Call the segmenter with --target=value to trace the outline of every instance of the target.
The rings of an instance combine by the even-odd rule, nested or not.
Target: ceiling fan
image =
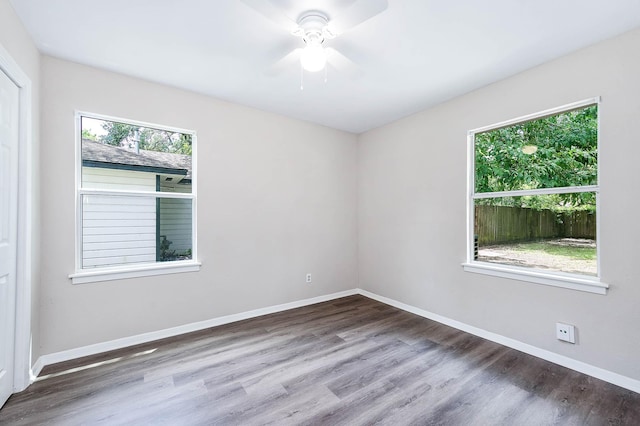
[[[277,7],[269,0],[243,0],[241,1],[274,22],[293,35],[300,38],[305,46],[296,48],[274,63],[267,72],[271,74],[277,74],[294,66],[296,62],[300,63],[301,69],[311,72],[326,71],[326,64],[328,63],[339,71],[354,77],[364,74],[356,64],[334,48],[323,45],[326,40],[331,39],[375,16],[387,9],[388,5],[387,0],[357,0],[345,11],[334,18],[330,18],[328,14],[319,10],[308,10],[300,14],[296,21],[288,17],[283,10]]]

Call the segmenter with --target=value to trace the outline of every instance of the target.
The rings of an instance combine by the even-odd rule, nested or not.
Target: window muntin
[[[143,267],[163,263],[181,264],[195,262],[195,178],[193,157],[195,138],[194,132],[79,113],[80,154],[78,194],[77,271],[93,271]]]
[[[540,271],[563,277],[569,275],[594,279],[599,275],[597,255],[598,139],[598,99],[593,99],[470,132],[470,141],[469,256],[467,264],[498,264],[503,269]]]

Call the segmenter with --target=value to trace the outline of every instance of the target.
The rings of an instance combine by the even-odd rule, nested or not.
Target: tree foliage
[[[175,153],[188,155],[192,155],[192,135],[131,125],[122,123],[106,121],[102,126],[107,133],[100,137],[100,142],[111,145],[124,147],[130,149],[134,149],[137,141],[139,149],[155,151]]]
[[[134,133],[134,126],[122,123],[107,121],[106,120],[102,126],[105,131],[107,131],[106,135],[101,136],[100,141],[106,144],[116,146],[126,146],[126,142],[131,138],[132,140]]]
[[[476,193],[592,185],[597,184],[597,105],[481,133],[475,136],[475,189]],[[595,193],[574,193],[478,200],[484,203],[539,208],[550,208],[557,210],[595,208]]]
[[[82,139],[89,139],[87,140],[97,141],[98,139],[97,135],[93,133],[89,130],[87,129],[82,129]]]

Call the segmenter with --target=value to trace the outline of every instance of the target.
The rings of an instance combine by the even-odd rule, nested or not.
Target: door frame
[[[32,99],[32,82],[1,44],[0,46],[0,69],[15,83],[19,90],[19,121],[18,130],[19,134],[18,159],[18,222],[17,237],[16,294],[15,343],[13,389],[17,392],[24,390],[32,381],[31,301],[32,285],[32,274],[33,202],[32,197],[33,183],[32,176],[33,170]]]

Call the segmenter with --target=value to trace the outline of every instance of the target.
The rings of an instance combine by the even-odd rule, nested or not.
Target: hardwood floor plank
[[[24,392],[13,395],[0,411],[0,424],[15,425],[282,425],[410,425],[640,425],[640,395],[483,339],[360,296],[348,297],[225,325],[46,367],[38,380]]]

